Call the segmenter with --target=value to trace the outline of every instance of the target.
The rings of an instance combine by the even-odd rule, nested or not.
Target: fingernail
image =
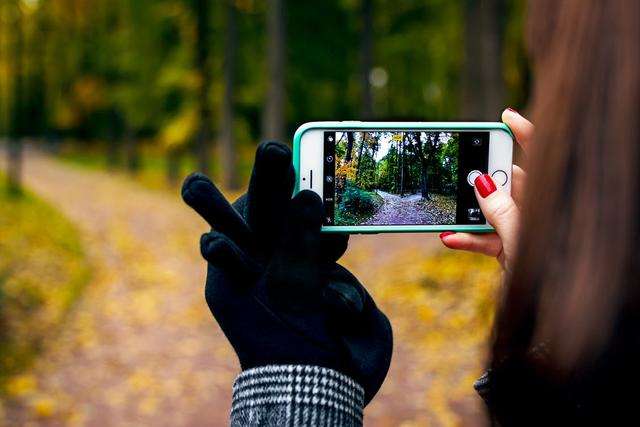
[[[439,238],[442,239],[445,237],[455,234],[455,232],[450,231],[446,231],[439,234]]]
[[[513,113],[518,114],[519,114],[517,110],[516,110],[511,107],[507,107],[507,110]]]
[[[474,184],[482,198],[485,198],[497,190],[497,188],[491,177],[487,173],[479,176],[475,179]]]

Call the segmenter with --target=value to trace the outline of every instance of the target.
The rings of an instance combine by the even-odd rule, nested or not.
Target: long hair
[[[504,294],[496,318],[492,360],[495,369],[505,360],[516,358],[526,365],[544,364],[544,371],[561,378],[578,375],[611,347],[620,322],[632,311],[640,309],[640,194],[640,77],[640,0],[536,0],[530,2],[528,22],[528,45],[533,64],[534,81],[531,116],[537,128],[530,156],[526,161],[528,172],[517,258],[505,282]],[[545,345],[544,362],[538,362],[535,347]]]

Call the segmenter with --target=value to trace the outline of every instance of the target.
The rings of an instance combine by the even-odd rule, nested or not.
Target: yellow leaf
[[[44,396],[40,396],[32,400],[30,404],[33,411],[38,417],[44,418],[48,418],[54,415],[56,411],[57,406],[55,400],[49,397]]]
[[[7,381],[6,388],[7,394],[14,397],[22,397],[31,394],[36,390],[37,384],[36,378],[32,375],[28,374],[16,376]]]

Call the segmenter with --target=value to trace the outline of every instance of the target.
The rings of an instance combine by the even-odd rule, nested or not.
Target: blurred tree
[[[199,168],[202,173],[209,174],[210,152],[210,145],[212,138],[212,117],[211,106],[209,100],[209,96],[212,80],[212,76],[210,68],[210,52],[211,46],[210,31],[210,0],[195,0],[195,8],[197,40],[196,49],[196,67],[199,77],[198,103],[199,107],[199,118],[200,124],[196,142],[197,148],[197,156],[199,163]]]
[[[503,56],[503,43],[505,4],[504,0],[465,0],[464,53],[462,91],[462,120],[496,120],[504,107],[505,97],[505,85],[502,66]]]
[[[24,67],[25,63],[24,52],[25,48],[24,37],[24,12],[21,2],[17,0],[7,2],[5,6],[7,13],[10,31],[13,37],[9,45],[8,56],[11,62],[12,78],[12,102],[9,128],[7,177],[8,181],[8,191],[17,194],[22,192],[22,172],[23,152],[22,139],[25,135],[27,125],[26,121],[25,98],[24,92],[25,88]]]
[[[32,137],[38,137],[44,134],[46,126],[46,117],[45,98],[46,90],[45,83],[47,70],[44,61],[47,42],[47,27],[45,11],[43,7],[35,7],[26,5],[28,17],[23,23],[25,68],[24,73],[24,111],[25,123],[29,122],[22,131]]]
[[[458,118],[459,102],[457,98],[460,70],[462,37],[461,32],[462,25],[461,2],[445,0],[409,0],[400,2],[385,3],[384,11],[377,9],[374,18],[377,37],[375,47],[376,65],[373,71],[374,101],[378,116],[387,119],[441,120]]]
[[[262,138],[268,140],[284,141],[285,125],[285,102],[286,98],[285,77],[286,49],[285,6],[285,0],[268,0],[267,23],[267,61],[268,65],[267,78],[267,90],[262,123]]]
[[[506,14],[503,18],[505,26],[502,39],[503,53],[503,58],[502,67],[505,78],[506,94],[506,104],[521,110],[525,107],[528,100],[531,76],[530,70],[523,33],[524,24],[526,16],[526,2],[523,0],[506,0]]]
[[[254,142],[262,137],[285,139],[302,123],[310,120],[363,118],[434,120],[469,118],[495,118],[504,101],[517,107],[527,102],[529,76],[522,35],[524,0],[407,0],[391,3],[380,0],[326,0],[314,3],[275,0],[7,0],[0,2],[6,21],[1,29],[3,51],[0,64],[0,102],[5,136],[22,127],[25,134],[66,141],[81,149],[102,150],[109,168],[123,164],[135,171],[146,156],[164,156],[164,162],[144,162],[144,168],[165,164],[167,179],[175,183],[179,178],[183,158],[223,178],[225,186],[236,186],[248,175]],[[9,19],[19,5],[23,11],[21,61],[12,53],[16,48],[15,22]],[[405,191],[413,190],[408,169],[419,167],[406,149]],[[20,124],[21,110],[27,113],[28,122]],[[215,140],[217,157],[208,155]],[[354,156],[361,144],[354,144]]]
[[[126,166],[129,171],[136,172],[140,167],[140,140],[152,136],[157,128],[157,121],[161,114],[162,101],[156,83],[157,72],[161,64],[161,57],[157,53],[156,34],[153,30],[155,26],[155,14],[151,12],[155,4],[155,0],[123,0],[121,19],[123,23],[122,32],[119,39],[116,52],[119,56],[119,67],[121,74],[115,85],[115,104],[123,119],[123,144]]]
[[[236,147],[234,135],[234,123],[235,119],[234,106],[234,92],[236,65],[237,35],[236,10],[234,0],[225,0],[226,7],[226,33],[224,55],[223,75],[224,85],[224,93],[222,101],[222,111],[221,116],[220,131],[222,178],[223,188],[234,189],[239,185],[238,180],[238,174],[236,168]]]
[[[287,43],[287,88],[288,102],[292,107],[289,111],[287,130],[290,136],[298,125],[311,120],[344,119],[356,119],[361,111],[361,73],[360,58],[361,34],[359,1],[349,0],[325,0],[321,2],[314,2],[311,8],[308,2],[293,1],[287,3],[287,26],[289,37]]]
[[[373,0],[362,0],[361,10],[362,20],[362,42],[361,49],[362,55],[361,74],[362,96],[361,116],[365,120],[373,118],[373,99],[370,76],[373,66],[373,41],[374,37],[373,30]]]

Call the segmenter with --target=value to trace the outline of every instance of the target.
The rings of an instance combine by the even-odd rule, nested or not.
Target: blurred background
[[[230,407],[231,384],[239,369],[236,358],[208,311],[202,294],[205,266],[199,255],[198,238],[207,226],[182,204],[177,191],[182,178],[195,169],[212,175],[231,197],[241,194],[249,176],[256,145],[267,138],[289,142],[297,126],[311,120],[498,120],[504,106],[522,109],[526,105],[530,78],[523,37],[524,0],[401,0],[0,0],[0,333],[0,425],[225,425]],[[495,261],[443,250],[437,238],[430,235],[353,236],[345,262],[371,291],[393,322],[396,346],[390,375],[377,398],[366,410],[365,425],[485,425],[482,406],[471,383],[482,373],[499,276]]]

